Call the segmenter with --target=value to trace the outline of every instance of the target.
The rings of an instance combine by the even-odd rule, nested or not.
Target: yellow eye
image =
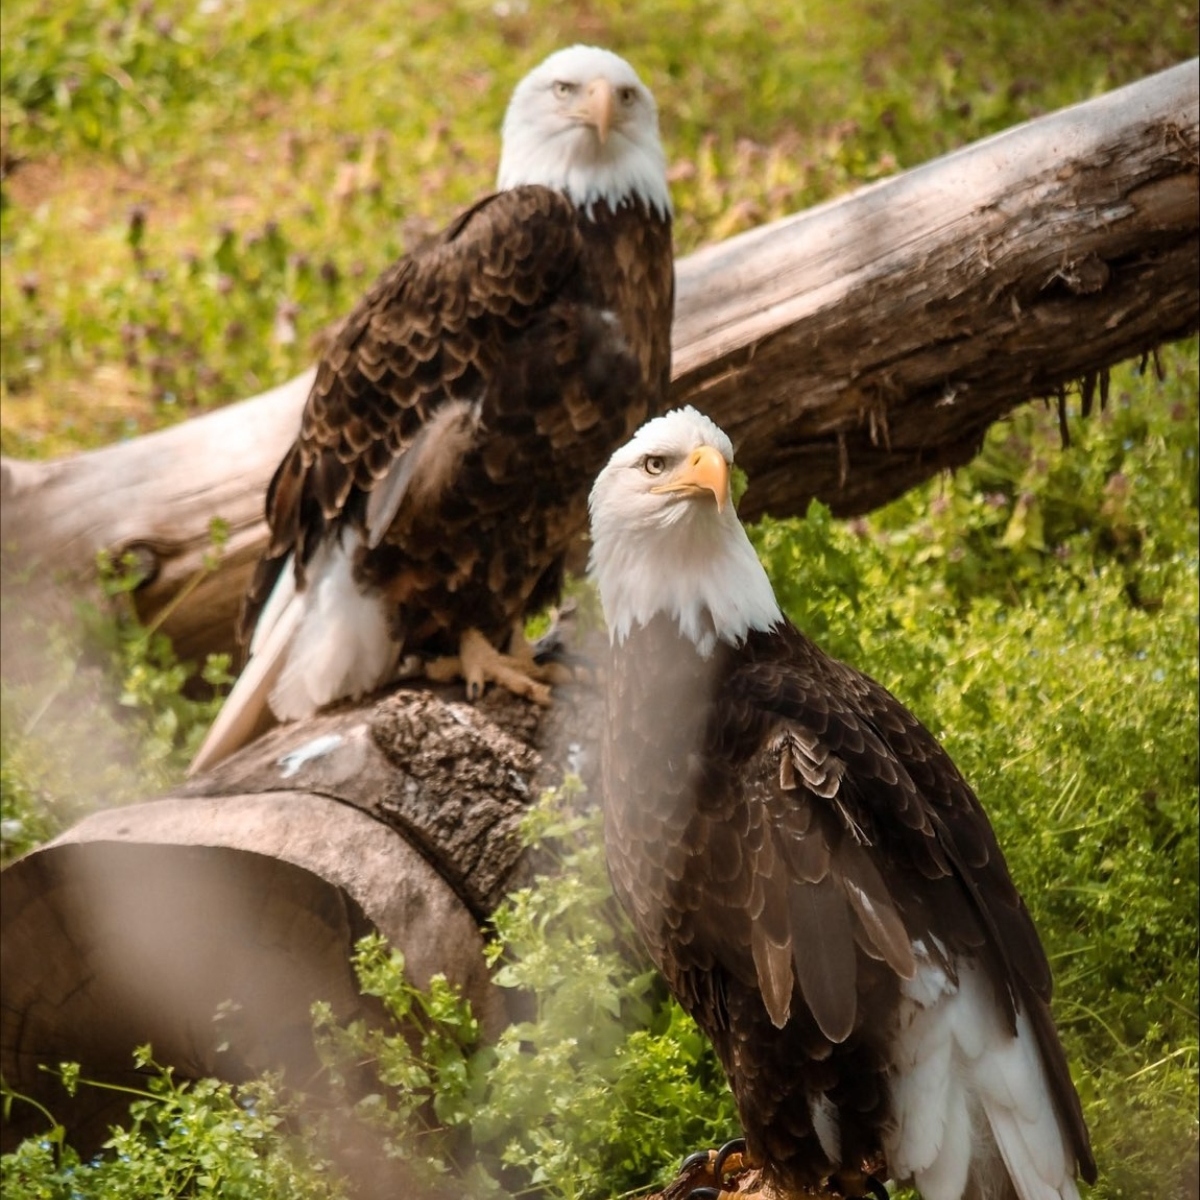
[[[552,86],[554,94],[558,99],[565,99],[575,94],[578,90],[578,85],[568,81],[555,81]]]
[[[666,467],[666,461],[662,456],[650,455],[643,460],[643,469],[649,476],[657,476],[662,474]]]
[[[618,90],[618,97],[620,102],[623,106],[627,107],[633,104],[637,98],[637,90],[632,87],[623,87]]]

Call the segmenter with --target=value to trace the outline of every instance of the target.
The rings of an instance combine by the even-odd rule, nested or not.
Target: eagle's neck
[[[598,146],[590,135],[563,146],[565,135],[546,141],[537,128],[506,130],[496,186],[501,190],[527,185],[541,185],[563,192],[590,217],[602,200],[613,213],[628,203],[641,201],[662,220],[670,220],[671,210],[664,151],[657,141],[647,144],[633,140],[616,130],[605,145]]]
[[[634,630],[664,616],[674,622],[680,634],[706,659],[719,643],[740,646],[751,631],[768,631],[783,621],[771,584],[736,516],[729,510],[720,516],[706,513],[703,520],[682,519],[665,526],[656,523],[641,527],[610,527],[601,514],[594,516],[591,572],[596,581],[613,643],[623,643]]]

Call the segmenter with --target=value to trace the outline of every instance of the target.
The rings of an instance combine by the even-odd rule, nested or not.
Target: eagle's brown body
[[[567,549],[586,523],[586,488],[613,449],[662,404],[669,380],[673,277],[670,222],[636,199],[611,212],[602,200],[588,214],[553,189],[530,185],[492,195],[465,212],[441,236],[388,269],[340,327],[318,370],[296,441],[279,466],[268,493],[269,548],[256,573],[244,612],[243,631],[249,633],[290,554],[301,586],[313,551],[335,530],[351,526],[368,534],[354,565],[359,582],[381,589],[393,604],[393,629],[403,651],[454,653],[460,631],[471,626],[500,643],[529,608],[553,599]]]
[[[496,191],[463,213],[443,233],[388,268],[338,328],[320,363],[295,441],[272,478],[265,505],[270,541],[251,582],[240,626],[249,653],[243,670],[193,762],[192,772],[214,765],[275,720],[303,719],[334,700],[365,695],[392,680],[405,657],[419,656],[435,679],[463,678],[472,699],[491,681],[548,704],[547,677],[514,633],[525,616],[557,598],[567,552],[585,526],[587,488],[607,457],[666,398],[674,292],[669,190],[654,98],[627,62],[603,48],[576,45],[551,54],[516,85],[504,119]]]
[[[613,646],[604,759],[607,857],[614,888],[674,993],[712,1041],[731,1082],[752,1157],[778,1186],[816,1188],[829,1178],[856,1196],[865,1171],[886,1174],[888,1134],[900,1117],[892,1100],[914,1066],[902,1059],[903,986],[921,970],[956,978],[964,963],[975,964],[1006,1039],[1016,1034],[1016,1011],[1027,1013],[1051,1098],[1066,1146],[1086,1179],[1096,1172],[1081,1112],[1049,1010],[1051,975],[1038,937],[979,802],[936,739],[887,691],[865,675],[828,657],[786,621],[702,657],[669,616],[659,615]],[[953,1066],[928,1071],[931,1107]]]

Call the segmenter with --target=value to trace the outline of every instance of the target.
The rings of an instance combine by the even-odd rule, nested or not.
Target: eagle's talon
[[[685,1178],[689,1175],[697,1176],[697,1185],[686,1193],[687,1200],[722,1200],[735,1194],[725,1189],[725,1177],[744,1172],[749,1165],[744,1161],[745,1141],[742,1137],[726,1142],[719,1150],[698,1151],[687,1156],[681,1165],[678,1176]]]
[[[679,1169],[679,1174],[686,1174],[700,1166],[708,1164],[713,1153],[708,1150],[700,1150],[689,1154],[682,1162]]]
[[[436,658],[426,664],[425,675],[432,680],[445,683],[462,678],[467,700],[473,703],[481,698],[488,682],[496,683],[513,693],[544,707],[551,704],[551,692],[547,684],[537,681],[538,669],[533,662],[501,653],[477,630],[471,627],[462,636],[458,655]]]
[[[742,1170],[747,1165],[744,1160],[746,1149],[745,1139],[739,1137],[726,1142],[716,1153],[712,1169],[719,1184],[726,1174]],[[733,1157],[736,1161],[726,1171],[726,1162]]]

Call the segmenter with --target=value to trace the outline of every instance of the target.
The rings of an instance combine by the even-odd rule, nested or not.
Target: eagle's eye
[[[644,458],[642,465],[645,472],[651,476],[657,476],[662,474],[666,466],[666,460],[661,456],[653,455],[649,455]]]
[[[617,95],[622,106],[627,107],[631,106],[637,99],[637,90],[631,86],[618,88]]]
[[[554,95],[560,99],[565,99],[575,94],[578,90],[578,85],[568,81],[559,80],[553,83],[552,88]]]

